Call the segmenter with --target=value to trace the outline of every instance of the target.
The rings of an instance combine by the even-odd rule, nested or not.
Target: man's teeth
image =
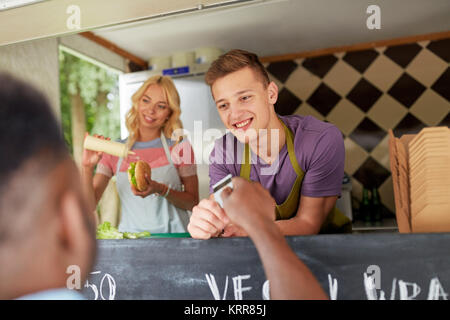
[[[239,123],[237,123],[234,125],[238,128],[241,128],[247,125],[250,121],[250,119],[247,120]]]

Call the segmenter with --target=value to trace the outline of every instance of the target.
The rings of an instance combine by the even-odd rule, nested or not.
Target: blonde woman
[[[189,221],[189,212],[198,202],[198,180],[193,152],[188,140],[180,139],[176,141],[170,139],[175,130],[183,128],[180,119],[180,98],[172,80],[168,77],[158,75],[150,78],[142,85],[132,97],[132,106],[126,117],[126,125],[130,136],[122,142],[126,143],[137,155],[123,158],[84,149],[83,153],[82,172],[83,180],[93,211],[113,175],[117,176],[117,188],[121,202],[121,220],[119,226],[119,231],[135,232],[146,231],[153,233],[180,233],[187,232],[187,225]],[[127,171],[130,162],[134,161],[138,158],[149,163],[152,169],[151,177],[148,188],[142,192],[137,191],[128,181]],[[97,164],[97,169],[94,176],[94,169]]]

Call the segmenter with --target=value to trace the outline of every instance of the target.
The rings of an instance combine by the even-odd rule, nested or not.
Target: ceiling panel
[[[425,1],[421,0],[359,0],[271,0],[261,1],[255,0],[237,6],[202,10],[196,12],[144,21],[97,30],[94,33],[113,42],[120,47],[142,58],[147,59],[152,56],[168,55],[178,51],[184,51],[206,46],[212,46],[224,49],[241,48],[255,52],[262,56],[277,55],[366,42],[375,41],[450,30],[450,1],[446,0]],[[366,25],[366,21],[369,16],[366,12],[368,6],[375,3],[381,8],[381,30],[369,30]]]

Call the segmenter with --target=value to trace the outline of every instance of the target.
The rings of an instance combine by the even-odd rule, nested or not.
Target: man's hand
[[[233,190],[230,188],[225,188],[222,193],[222,197],[224,204],[224,209],[227,216],[229,217],[233,224],[244,229],[248,234],[261,223],[268,223],[272,224],[276,217],[275,210],[276,204],[270,193],[257,182],[251,182],[239,177],[235,177],[232,179],[233,185]]]
[[[187,228],[192,237],[196,239],[208,239],[214,237],[218,237],[222,233],[225,228],[230,222],[229,218],[225,214],[224,210],[221,208],[217,202],[213,200],[212,194],[209,199],[205,199],[201,200],[199,204],[193,208],[191,217]]]

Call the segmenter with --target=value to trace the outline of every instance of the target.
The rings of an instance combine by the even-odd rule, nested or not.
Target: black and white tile
[[[353,177],[353,195],[360,200],[363,186],[379,188],[382,203],[392,213],[395,208],[390,169],[387,131],[392,128],[396,136],[418,132],[426,126],[450,126],[450,39],[436,40],[349,52],[343,52],[316,57],[266,64],[269,74],[279,87],[279,99],[275,107],[279,114],[291,114],[312,115],[321,120],[329,121],[337,126],[343,133],[346,152],[345,172]]]

